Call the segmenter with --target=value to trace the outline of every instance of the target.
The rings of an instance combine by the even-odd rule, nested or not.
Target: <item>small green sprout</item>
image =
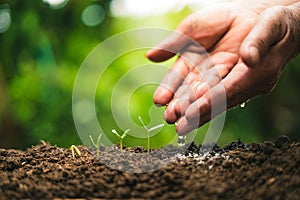
[[[81,153],[77,146],[73,145],[72,144],[70,148],[72,152],[72,156],[73,160],[75,157],[75,153],[79,156],[81,156]]]
[[[147,151],[149,156],[150,152],[150,132],[151,132],[164,126],[164,124],[159,124],[153,127],[149,128],[147,127],[141,117],[140,115],[138,118],[141,123],[146,131],[147,135]]]
[[[89,135],[91,141],[93,145],[96,149],[96,153],[99,158],[100,154],[100,150],[101,142],[102,133],[99,133],[97,140],[97,142],[95,143],[91,135]]]
[[[123,145],[123,140],[127,135],[127,133],[131,130],[129,129],[125,130],[121,136],[114,128],[112,131],[112,133],[114,133],[119,139],[120,146],[120,150],[122,153]]]

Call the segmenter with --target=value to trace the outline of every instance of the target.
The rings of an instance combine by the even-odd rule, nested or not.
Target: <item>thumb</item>
[[[242,44],[240,50],[240,54],[243,61],[246,64],[250,67],[254,67],[261,62],[261,61],[271,48],[284,38],[287,31],[287,27],[285,23],[283,23],[284,17],[284,7],[278,7],[274,7],[269,9],[262,13],[262,16],[258,20],[256,24],[245,39]]]

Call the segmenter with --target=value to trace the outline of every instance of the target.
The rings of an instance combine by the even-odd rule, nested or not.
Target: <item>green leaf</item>
[[[91,135],[89,135],[91,141],[93,145],[93,146],[97,148],[97,146],[94,141]]]
[[[164,126],[166,124],[161,124],[157,125],[153,127],[148,130],[150,132],[160,128]]]
[[[146,130],[148,130],[148,129],[145,124],[140,115],[138,118],[141,123]]]
[[[102,133],[100,133],[97,139],[97,148],[99,148],[101,144],[101,141]]]
[[[124,139],[127,135],[127,134],[130,130],[131,129],[127,129],[127,131],[126,129],[121,137],[121,139]]]
[[[114,133],[118,138],[122,138],[121,137],[114,128],[112,131],[112,133]]]

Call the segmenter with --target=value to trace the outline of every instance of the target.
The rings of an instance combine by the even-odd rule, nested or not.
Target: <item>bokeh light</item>
[[[68,2],[68,0],[41,0],[46,4],[51,8],[54,9],[59,9],[64,7]]]
[[[230,0],[212,0],[208,1],[190,0],[183,0],[185,1],[179,0],[166,1],[156,0],[112,0],[110,8],[113,15],[117,17],[145,17],[153,15],[162,15],[171,12],[179,12],[186,7],[192,10],[198,10],[206,6],[210,6],[217,3],[223,2],[227,2]]]
[[[103,8],[99,5],[94,4],[87,6],[83,11],[81,17],[82,22],[87,26],[91,26],[90,27],[99,25],[104,19],[105,17],[105,12]]]
[[[2,33],[8,30],[11,24],[11,18],[9,6],[6,4],[0,6],[0,33]]]

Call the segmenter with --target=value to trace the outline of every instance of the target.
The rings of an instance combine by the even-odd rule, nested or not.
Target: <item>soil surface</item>
[[[94,198],[107,199],[299,199],[300,195],[300,143],[292,142],[283,135],[274,142],[270,142],[246,144],[238,140],[221,148],[215,145],[212,151],[207,152],[203,145],[201,149],[192,144],[183,155],[177,153],[173,155],[173,162],[165,164],[163,156],[159,157],[153,162],[147,162],[147,152],[141,148],[124,148],[121,154],[120,150],[114,151],[118,147],[101,148],[100,159],[83,146],[79,146],[81,156],[72,157],[71,150],[57,147],[43,142],[24,151],[9,149],[0,149],[0,199],[25,199],[82,198],[90,199]],[[119,163],[123,158],[124,162],[112,168],[105,164]],[[127,169],[140,169],[141,173],[128,171]],[[144,164],[136,167],[138,158],[139,162],[144,159]],[[132,153],[144,155],[142,157],[132,156]],[[155,149],[151,154],[155,154]],[[154,166],[159,169],[155,170]]]

